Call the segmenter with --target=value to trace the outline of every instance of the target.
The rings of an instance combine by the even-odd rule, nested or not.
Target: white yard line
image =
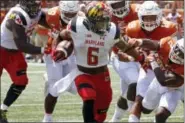
[[[55,122],[84,122],[81,120],[68,120],[62,119],[64,120],[58,120]],[[142,116],[141,121],[144,120],[154,120],[154,117],[143,117]],[[169,119],[183,118],[185,117],[183,116],[170,116]],[[30,118],[28,120],[28,118],[25,120],[30,121],[34,120]],[[122,118],[122,120],[128,120],[128,118]],[[109,120],[108,120],[104,122],[109,122]]]

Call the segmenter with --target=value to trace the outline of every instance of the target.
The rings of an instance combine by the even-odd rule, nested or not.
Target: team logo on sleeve
[[[21,25],[23,24],[21,18],[19,17],[20,16],[15,13],[11,13],[9,17],[9,19],[15,20],[15,23]]]
[[[14,19],[16,18],[16,14],[15,13],[11,13],[8,18],[11,19],[15,20]]]

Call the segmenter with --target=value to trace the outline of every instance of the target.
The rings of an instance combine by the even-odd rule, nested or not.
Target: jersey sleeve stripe
[[[21,12],[15,11],[13,12],[17,14],[18,14],[21,20],[23,25],[26,26],[27,24],[26,19],[22,14]]]
[[[77,32],[76,25],[77,17],[76,17],[72,19],[71,24],[71,29],[73,32]]]
[[[120,36],[120,30],[118,26],[116,26],[116,33],[114,39],[118,39]]]

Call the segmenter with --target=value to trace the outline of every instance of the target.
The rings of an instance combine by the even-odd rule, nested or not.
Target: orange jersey
[[[169,62],[169,54],[172,47],[172,45],[174,45],[176,41],[174,40],[170,37],[166,37],[166,38],[161,39],[160,44],[160,48],[158,52],[159,58],[162,62],[164,67],[169,70],[179,75],[184,76],[184,65],[180,65],[173,63]]]
[[[176,25],[173,23],[169,21],[163,20],[161,24],[162,25],[158,27],[153,31],[148,33],[144,31],[140,25],[139,20],[135,20],[137,21],[131,21],[133,22],[129,23],[126,29],[126,35],[132,38],[146,38],[154,40],[160,40],[165,37],[170,36],[176,33],[177,29],[176,30]],[[147,63],[142,63],[142,66],[145,68],[150,68],[150,65],[146,64]],[[143,50],[148,54],[149,54],[149,50]]]
[[[50,35],[47,45],[50,46],[55,45],[56,42],[53,43],[54,39],[56,39],[57,38],[60,31],[66,28],[67,24],[64,24],[61,20],[61,16],[60,18],[61,13],[58,6],[56,7],[50,8],[46,14],[46,21],[50,28],[51,28]],[[79,13],[78,11],[78,16],[85,16],[85,14],[84,13],[80,11]]]
[[[165,20],[163,20],[161,26],[157,27],[154,31],[148,33],[144,31],[140,25],[139,20],[135,20],[137,21],[133,21],[129,23],[126,29],[126,35],[132,38],[146,38],[154,40],[160,40],[160,39],[165,37],[170,36],[175,33],[177,32],[176,24],[173,23],[169,21]]]
[[[36,33],[38,33],[40,35],[48,35],[49,31],[50,30],[40,25],[37,25],[35,28]]]
[[[60,13],[58,5],[57,7],[52,7],[54,8],[49,9],[46,15],[46,21],[52,30],[53,29],[60,31],[61,28],[66,28],[66,26],[64,26],[61,24]]]
[[[3,20],[7,12],[7,10],[3,9],[0,11],[0,25]]]
[[[127,16],[123,17],[124,18],[119,18],[113,15],[112,16],[111,21],[115,23],[120,29],[121,34],[125,35],[123,34],[125,34],[125,29],[128,23],[130,22],[138,19],[137,10],[139,6],[139,4],[130,4],[130,11]],[[113,47],[113,52],[117,54],[118,50],[116,47]]]

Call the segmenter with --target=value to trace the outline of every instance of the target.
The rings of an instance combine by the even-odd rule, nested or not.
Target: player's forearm
[[[156,51],[160,48],[159,47],[158,41],[156,41],[148,39],[142,39],[141,46],[139,47],[145,48],[151,50]]]
[[[182,80],[177,80],[177,78],[174,74],[170,75],[169,73],[164,73],[166,72],[161,69],[156,61],[153,61],[150,63],[156,77],[156,78],[158,81],[162,86],[173,87],[177,87],[182,83],[177,84],[177,81],[181,81]]]
[[[163,72],[156,61],[151,61],[153,62],[150,62],[152,68],[156,77],[156,78],[158,81],[162,86],[166,86],[165,81],[165,75],[164,70]]]
[[[16,43],[16,45],[20,51],[25,52],[23,53],[34,54],[41,54],[42,52],[42,48],[41,47],[37,47],[29,43]],[[24,42],[23,40],[22,42]]]

